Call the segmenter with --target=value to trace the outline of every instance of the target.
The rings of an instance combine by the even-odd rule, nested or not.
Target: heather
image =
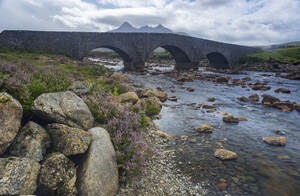
[[[98,123],[103,123],[109,132],[116,151],[116,157],[119,169],[120,179],[123,182],[134,182],[135,176],[141,172],[144,163],[146,159],[149,154],[149,149],[146,144],[143,140],[141,134],[141,129],[147,125],[146,117],[142,109],[137,106],[133,106],[129,104],[122,106],[116,101],[112,95],[106,94],[102,92],[95,92],[92,94],[87,96],[83,96],[83,98],[89,107],[95,118]]]

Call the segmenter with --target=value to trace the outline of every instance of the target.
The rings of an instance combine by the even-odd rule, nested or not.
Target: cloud
[[[136,0],[33,0],[0,0],[0,31],[7,29],[52,30],[79,31],[107,31],[115,28],[125,21],[127,21],[136,26],[161,24],[175,31],[186,32],[190,35],[208,39],[226,42],[249,45],[260,45],[277,43],[296,40],[300,40],[300,0],[187,0],[148,0],[146,1]]]

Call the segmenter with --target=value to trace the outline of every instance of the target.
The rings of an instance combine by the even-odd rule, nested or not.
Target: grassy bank
[[[272,50],[265,50],[260,52],[247,55],[241,58],[240,63],[245,64],[243,63],[251,64],[267,62],[272,62],[276,61],[284,63],[295,63],[300,62],[300,47],[296,47],[292,48],[284,48]]]
[[[125,103],[120,102],[118,95],[129,91],[131,87],[127,83],[120,80],[109,78],[113,75],[103,66],[80,62],[63,55],[57,55],[42,53],[35,53],[5,49],[0,49],[0,92],[7,92],[15,98],[22,104],[24,112],[23,117],[23,125],[34,118],[31,108],[34,100],[43,93],[61,92],[67,90],[76,82],[84,86],[87,91],[83,94],[79,94],[89,107],[97,123],[108,130],[115,148],[117,161],[119,168],[120,180],[124,182],[131,181],[137,173],[141,171],[144,162],[147,156],[148,148],[140,134],[143,129],[148,125],[149,119],[146,115],[153,110],[148,110],[142,106]]]

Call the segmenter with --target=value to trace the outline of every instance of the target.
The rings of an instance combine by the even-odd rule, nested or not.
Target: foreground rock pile
[[[0,195],[30,195],[34,194],[41,195],[115,195],[118,191],[118,173],[117,164],[115,158],[115,152],[108,133],[105,129],[98,127],[93,127],[94,123],[94,119],[89,109],[82,99],[72,92],[68,92],[51,93],[43,94],[35,100],[32,110],[36,116],[41,119],[45,124],[40,124],[30,121],[21,128],[21,122],[23,110],[21,104],[15,99],[7,93],[0,93],[0,185]]]

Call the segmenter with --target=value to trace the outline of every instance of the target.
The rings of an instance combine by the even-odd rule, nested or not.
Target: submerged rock
[[[60,123],[68,125],[72,127],[87,129],[91,127],[94,123],[94,119],[88,107],[81,98],[72,92],[68,91],[66,92],[50,93],[46,93],[41,95],[34,101],[34,105],[32,108],[33,112],[38,116],[51,123]]]
[[[0,93],[0,145],[0,155],[2,155],[10,145],[12,143],[18,132],[21,124],[22,115],[23,111],[21,104],[15,99],[13,97],[6,93]]]
[[[76,169],[74,163],[70,160],[64,155],[56,152],[48,155],[43,163],[40,171],[39,180],[39,191],[40,195],[66,195],[64,196],[71,195],[77,195],[77,190],[75,185],[76,179]]]
[[[98,127],[89,130],[88,132],[93,135],[93,139],[82,165],[78,171],[79,178],[78,179],[78,188],[80,196],[113,196],[117,194],[119,185],[118,184],[118,171],[116,159],[116,154],[110,139],[109,133],[105,129]]]
[[[62,153],[67,156],[85,153],[88,148],[92,138],[91,134],[83,130],[76,128],[71,127],[61,124],[51,124],[49,125],[48,126],[48,131],[51,136],[53,142],[53,146],[55,150]]]
[[[20,130],[14,142],[11,146],[9,151],[11,155],[17,156],[20,157],[26,157],[32,159],[39,162],[39,161],[43,160],[43,156],[45,155],[46,151],[46,150],[50,145],[51,141],[50,137],[45,129],[39,125],[31,121],[30,121]]]
[[[281,136],[279,137],[265,137],[264,136],[263,141],[270,145],[275,146],[285,146],[286,144],[286,138]]]
[[[0,195],[32,195],[36,191],[37,185],[37,180],[40,168],[40,164],[32,160],[25,158],[10,157],[8,158],[0,158]]]
[[[139,99],[136,93],[134,92],[126,92],[128,93],[124,93],[119,96],[120,99],[122,103],[129,103],[127,102],[134,104],[139,100]]]
[[[197,132],[204,133],[212,133],[213,131],[213,127],[209,125],[203,124],[205,125],[201,125],[199,126],[195,129]]]
[[[243,96],[241,97],[240,97],[237,99],[243,102],[248,102],[249,100],[247,97]]]
[[[223,149],[218,149],[215,151],[215,155],[214,153],[215,157],[216,157],[222,160],[229,160],[236,159],[237,157],[237,153],[233,152],[229,150]]]

